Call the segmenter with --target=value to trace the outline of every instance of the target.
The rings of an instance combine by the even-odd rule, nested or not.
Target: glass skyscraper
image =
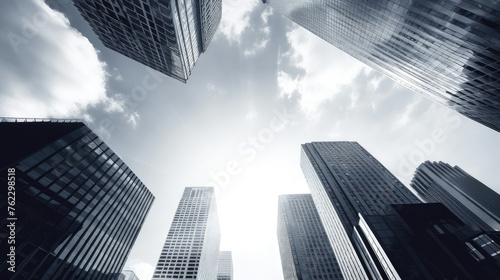
[[[150,0],[146,1],[132,0],[75,0],[74,4],[105,46],[113,50],[182,82],[186,82],[200,54],[205,52],[220,22],[222,14],[222,0]]]
[[[218,271],[217,280],[233,280],[233,268],[232,255],[231,251],[221,251],[219,252],[219,256]]]
[[[350,55],[411,89],[453,109],[470,118],[500,132],[500,28],[500,2],[485,0],[453,0],[437,1],[415,0],[350,1],[328,0],[262,0],[280,13]]]
[[[163,279],[186,279],[209,280],[217,279],[220,238],[220,231],[215,196],[213,187],[186,187],[179,204],[166,239],[153,276],[152,280]]]
[[[285,280],[301,280],[308,279],[312,280],[323,279],[335,280],[336,279],[344,279],[341,272],[328,238],[317,211],[312,198],[310,194],[279,195],[278,214],[278,228],[277,232],[283,272]]]
[[[484,230],[500,230],[500,195],[473,177],[457,166],[453,167],[446,163],[440,162],[430,162],[428,161],[421,164],[417,169],[410,185],[425,202],[440,202],[447,206],[455,215],[468,224],[475,225]]]
[[[358,214],[367,215],[385,215],[390,204],[420,203],[420,200],[378,161],[360,145],[356,142],[314,142],[302,144],[301,159],[301,166],[310,189],[314,201],[343,275],[344,279],[368,279],[365,270],[352,243],[353,229],[358,223],[359,218]]]
[[[140,280],[135,274],[133,271],[129,270],[123,270],[117,280]]]
[[[500,279],[500,232],[486,232],[470,228],[441,203],[421,203],[419,204],[393,204],[386,215],[360,215],[359,227],[355,227],[356,237],[356,245],[362,255],[372,279],[392,279],[396,280],[417,279],[467,279],[471,280],[480,279]]]
[[[78,121],[18,119],[2,118],[0,124],[0,184],[5,187],[5,191],[0,192],[0,207],[9,215],[0,222],[0,251],[11,256],[0,261],[0,278],[16,280],[37,279],[116,279],[120,273],[152,204],[154,196],[109,146],[104,143],[87,125]]]

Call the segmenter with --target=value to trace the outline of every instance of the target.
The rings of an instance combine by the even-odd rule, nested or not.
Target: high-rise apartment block
[[[147,1],[129,0],[75,0],[74,4],[105,46],[115,51],[180,81],[186,82],[200,54],[206,51],[211,40],[220,22],[222,13],[222,5],[221,0],[151,0]]]
[[[0,192],[0,206],[8,215],[0,221],[0,251],[5,253],[0,263],[0,278],[16,280],[33,279],[116,279],[120,273],[153,202],[154,196],[111,148],[98,137],[87,125],[78,121],[11,119],[2,118],[0,124],[0,184],[5,187],[5,191]]]
[[[450,0],[438,1],[415,0],[375,1],[287,0],[262,0],[280,13],[341,50],[411,89],[453,109],[470,118],[500,132],[500,28],[500,2],[485,0],[459,1]]]
[[[447,206],[455,215],[468,224],[475,225],[484,230],[500,230],[500,195],[473,177],[457,166],[453,167],[446,163],[440,162],[427,162],[421,164],[417,169],[410,185],[425,202],[440,202]]]
[[[420,203],[419,199],[366,150],[356,142],[314,142],[302,145],[301,158],[301,166],[310,189],[314,201],[343,275],[344,279],[367,279],[367,275],[359,256],[352,243],[353,231],[359,220],[358,214],[367,215],[383,215],[387,213],[389,204],[403,204]]]
[[[220,231],[215,196],[213,187],[186,187],[179,204],[166,239],[153,276],[152,280],[165,279],[186,279],[209,280],[217,279],[220,238]]]
[[[310,194],[294,194],[292,195],[282,195],[279,197],[278,220],[278,238],[283,272],[285,280],[318,279],[327,279],[332,280],[339,279],[343,279],[340,269],[320,218]]]
[[[233,268],[232,255],[231,251],[221,251],[219,252],[219,256],[218,271],[217,280],[233,280]]]

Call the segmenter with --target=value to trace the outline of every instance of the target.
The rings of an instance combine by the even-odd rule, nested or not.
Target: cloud
[[[140,115],[136,112],[131,114],[130,114],[128,118],[127,122],[132,124],[133,127],[136,127],[140,119]]]
[[[278,86],[280,89],[280,96],[283,97],[291,98],[293,93],[297,90],[299,83],[299,77],[297,76],[293,78],[287,73],[283,71],[279,71],[277,74],[277,82]]]
[[[335,125],[337,131],[341,126],[346,131],[350,131],[349,127],[364,127],[363,134],[367,132],[374,133],[378,131],[394,131],[398,133],[405,129],[405,125],[410,123],[416,118],[423,115],[429,108],[430,104],[420,95],[414,93],[391,80],[379,72],[375,71],[362,71],[353,79],[349,85],[344,85],[339,88],[339,92],[318,106],[318,110],[323,111],[322,120],[335,120]]]
[[[235,42],[242,49],[241,51],[246,57],[253,56],[266,48],[270,41],[270,28],[268,24],[269,17],[273,15],[272,8],[268,5],[264,5],[261,1],[255,0],[245,1],[231,0],[227,0],[222,2],[223,15],[218,29],[231,43]]]
[[[270,6],[267,6],[261,14],[258,22],[252,23],[253,28],[251,28],[256,38],[253,40],[254,42],[251,47],[244,50],[243,53],[246,56],[252,56],[260,52],[265,49],[268,45],[270,41],[270,28],[268,22],[269,17],[273,15],[273,11]]]
[[[244,51],[244,55],[246,56],[250,56],[254,55],[265,48],[268,44],[269,42],[269,37],[265,38],[264,38],[259,41],[255,42],[254,44],[251,48]]]
[[[273,15],[273,11],[271,7],[270,6],[266,6],[268,7],[262,12],[261,17],[262,21],[266,24],[268,23],[268,20],[271,15]]]
[[[405,110],[404,111],[401,115],[400,119],[396,124],[396,126],[405,126],[410,121],[412,113],[413,113],[421,101],[423,97],[420,95],[415,95],[412,101],[412,102],[405,106]]]
[[[118,81],[123,81],[123,78],[120,72],[117,68],[113,68],[113,70],[115,73],[114,78]]]
[[[332,99],[335,95],[339,93],[342,86],[350,84],[361,71],[370,71],[370,68],[339,50],[303,28],[295,25],[287,34],[289,46],[289,50],[281,54],[282,57],[278,58],[278,63],[277,82],[281,92],[281,96],[290,98],[293,93],[300,95],[300,107],[309,119],[319,119],[320,113],[317,109],[324,101]],[[293,68],[303,70],[301,74],[292,76]]]
[[[68,19],[61,13],[50,8],[41,0],[14,3],[13,7],[1,8],[2,26],[6,31],[7,36],[2,36],[0,43],[4,48],[0,55],[0,72],[4,73],[0,90],[0,109],[1,115],[13,117],[39,117],[78,118],[93,119],[85,112],[89,107],[102,106],[106,112],[123,112],[124,102],[115,96],[109,98],[106,93],[106,84],[110,75],[106,70],[106,64],[99,60],[98,52],[88,40],[79,32],[71,27]]]
[[[241,36],[249,25],[250,19],[250,15],[253,11],[258,5],[262,1],[256,0],[245,1],[235,0],[224,0],[222,3],[222,18],[220,24],[218,28],[230,41],[238,42],[239,44]]]
[[[247,49],[243,52],[245,56],[253,56],[261,51],[266,48],[270,41],[270,28],[268,25],[268,21],[269,17],[273,15],[273,12],[270,6],[267,6],[261,14],[260,18],[260,22],[258,24],[252,24],[256,27],[251,29],[256,33],[256,39],[251,47]]]

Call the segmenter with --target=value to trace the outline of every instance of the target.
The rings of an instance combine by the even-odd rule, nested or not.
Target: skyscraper
[[[232,255],[231,251],[221,251],[219,252],[219,256],[218,271],[217,280],[233,280],[233,268]]]
[[[220,237],[220,232],[217,209],[213,187],[186,187],[180,201],[153,276],[153,280],[160,279],[185,279],[212,280],[217,279]]]
[[[395,204],[391,205],[387,215],[360,215],[359,227],[355,227],[355,244],[362,253],[372,279],[467,279],[471,280],[480,279],[500,279],[500,232],[486,232],[471,229],[441,203],[422,203],[418,204]]]
[[[7,218],[1,220],[0,229],[0,251],[11,254],[0,262],[0,278],[16,280],[33,279],[116,279],[122,269],[154,199],[153,195],[119,157],[90,128],[80,121],[11,119],[2,118],[0,124],[0,184],[6,187],[5,192],[0,192],[0,207],[9,211]]]
[[[495,1],[481,0],[466,1],[462,0],[429,1],[423,0],[408,1],[402,0],[388,1],[280,0],[263,0],[277,11],[336,47],[409,88],[453,109],[470,118],[500,132],[500,44],[500,3]]]
[[[426,161],[418,167],[412,180],[410,185],[425,202],[440,202],[447,206],[455,215],[468,224],[475,225],[484,230],[500,230],[500,195],[473,177],[457,166],[453,167],[446,163],[440,162],[432,162]]]
[[[312,198],[310,194],[296,194],[292,195],[282,195],[279,197],[278,212],[278,238],[283,272],[285,280],[320,279],[343,279],[341,272],[333,251],[329,243],[328,237],[322,224]]]
[[[301,166],[322,222],[324,226],[343,275],[344,279],[368,279],[365,270],[352,243],[353,228],[357,225],[359,218],[358,213],[365,215],[385,215],[389,204],[420,203],[420,200],[379,162],[361,146],[356,142],[314,142],[302,145],[301,158]]]
[[[123,270],[117,280],[140,280],[135,274],[132,270]]]
[[[206,51],[211,40],[221,20],[222,8],[221,0],[170,0],[166,1],[154,0],[145,1],[129,0],[100,0],[96,1],[84,0],[75,0],[74,4],[105,46],[115,51],[180,81],[186,82],[200,54]]]

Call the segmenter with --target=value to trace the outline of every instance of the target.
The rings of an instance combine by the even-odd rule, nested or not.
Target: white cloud
[[[115,80],[119,81],[123,81],[123,78],[120,72],[117,68],[113,68],[113,70],[115,73],[114,77],[115,79]]]
[[[265,49],[268,45],[270,41],[270,28],[268,25],[268,19],[272,14],[273,16],[273,12],[270,6],[267,6],[265,10],[262,12],[261,17],[261,22],[263,25],[257,27],[257,37],[260,38],[256,40],[250,49],[245,50],[244,53],[245,56],[252,56],[260,52],[260,51]]]
[[[226,4],[230,10],[226,14],[223,5],[223,19],[220,24],[219,28],[230,41],[236,42],[242,46],[247,46],[243,51],[244,56],[253,56],[266,48],[270,41],[270,28],[268,25],[268,19],[273,13],[271,7],[267,5],[260,15],[260,21],[250,24],[250,14],[256,10],[257,4],[261,1],[255,2],[245,2],[245,4],[242,8],[240,2],[235,9],[235,1],[227,1]],[[251,43],[245,42],[245,39],[251,38]],[[243,34],[246,34],[246,38],[242,40]]]
[[[115,95],[115,97],[111,99],[111,98],[106,99],[104,103],[105,103],[105,111],[109,113],[118,112],[118,113],[122,113],[124,112],[126,107],[125,105],[125,101],[122,97],[122,95]]]
[[[273,16],[273,11],[271,7],[272,6],[267,6],[267,8],[262,12],[261,17],[262,21],[266,24],[268,23],[268,19],[272,14]]]
[[[136,112],[132,113],[131,113],[128,118],[127,122],[130,123],[131,123],[134,128],[136,127],[140,119],[140,115]]]
[[[6,19],[11,34],[15,34],[23,39],[22,43],[14,44],[7,38],[7,43],[13,48],[3,51],[0,55],[0,60],[9,61],[16,66],[11,68],[9,63],[0,63],[0,72],[5,73],[0,86],[0,110],[2,115],[17,117],[37,117],[80,118],[91,119],[85,112],[86,108],[103,105],[106,112],[123,112],[124,101],[110,98],[106,94],[106,83],[110,75],[106,71],[106,64],[100,61],[96,50],[86,37],[71,27],[68,19],[61,13],[51,9],[42,0],[34,0],[29,3],[25,1],[23,9],[10,11],[13,15]],[[26,26],[30,26],[31,33],[26,32]]]
[[[411,115],[420,103],[422,99],[422,95],[414,95],[412,102],[407,105],[406,106],[400,117],[398,121],[395,125],[397,127],[404,127],[410,120]]]
[[[318,106],[338,93],[342,86],[349,85],[362,70],[368,71],[368,67],[339,50],[303,28],[297,26],[286,34],[290,45],[290,50],[282,54],[283,57],[279,59],[279,63],[283,63],[285,57],[291,65],[305,71],[305,74],[292,79],[279,64],[277,76],[278,84],[281,90],[281,96],[289,97],[295,88],[300,96],[300,104],[301,108],[309,119],[319,119]],[[355,95],[352,100],[355,102]]]
[[[280,96],[283,97],[291,98],[292,94],[296,91],[299,83],[299,78],[297,77],[293,78],[288,74],[286,72],[280,71],[277,74],[277,82],[278,86],[280,89]]]
[[[261,39],[261,40],[254,43],[251,49],[243,51],[245,56],[250,56],[254,55],[265,48],[268,44],[270,40],[269,35],[269,30],[266,34],[265,32],[265,38]],[[267,29],[262,29],[265,30]]]
[[[230,41],[234,41],[239,43],[241,36],[245,30],[249,25],[250,18],[250,14],[257,6],[262,1],[256,0],[245,1],[237,0],[224,0],[222,3],[222,18],[220,24],[218,28]]]
[[[375,76],[374,78],[370,79],[369,84],[374,92],[375,91],[376,91],[380,85],[381,81],[387,77],[383,76]]]

